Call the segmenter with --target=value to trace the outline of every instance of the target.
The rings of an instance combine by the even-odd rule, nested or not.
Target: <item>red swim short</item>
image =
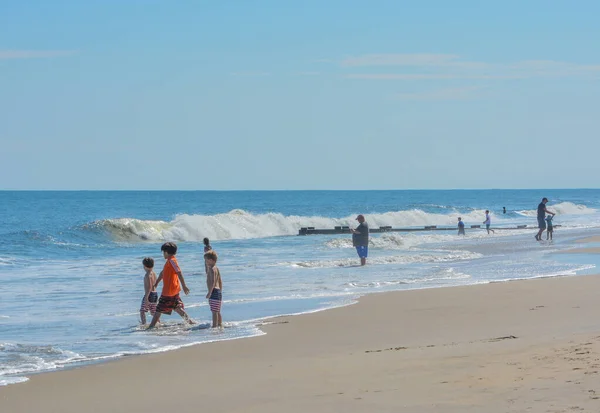
[[[178,293],[177,295],[173,296],[165,296],[161,295],[158,304],[155,311],[164,314],[170,315],[174,309],[184,309],[184,305]]]

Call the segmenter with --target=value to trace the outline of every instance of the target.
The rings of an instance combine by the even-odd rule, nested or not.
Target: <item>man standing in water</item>
[[[546,228],[545,214],[547,213],[553,216],[556,214],[546,209],[546,205],[548,200],[545,196],[540,203],[537,208],[537,218],[539,230],[535,238],[537,241],[541,241],[543,232]]]
[[[359,223],[359,226],[355,229],[349,229],[352,233],[353,246],[355,246],[359,257],[361,262],[361,266],[365,265],[368,254],[368,250],[369,230],[368,226],[363,215],[358,215],[356,219]]]

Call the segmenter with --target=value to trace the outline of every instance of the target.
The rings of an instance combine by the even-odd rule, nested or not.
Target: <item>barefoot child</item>
[[[144,287],[145,293],[141,303],[140,312],[141,325],[146,325],[146,312],[150,311],[151,316],[155,316],[158,298],[154,285],[156,281],[156,275],[153,269],[154,265],[154,259],[147,257],[142,260],[144,269],[146,272],[144,276]]]
[[[545,220],[547,223],[547,240],[552,240],[553,238],[553,223],[552,221],[554,217],[554,215],[548,215],[545,219]]]
[[[209,301],[210,309],[212,313],[212,327],[222,327],[222,320],[220,311],[222,302],[222,282],[220,272],[216,264],[218,257],[215,251],[212,250],[204,254],[205,261],[208,268],[207,277],[207,283],[208,293],[206,297]]]
[[[173,310],[183,318],[187,323],[194,324],[187,314],[184,310],[184,305],[179,295],[181,288],[186,295],[190,293],[186,285],[184,278],[175,256],[177,251],[176,243],[168,242],[161,246],[161,250],[166,261],[163,269],[154,284],[154,289],[163,280],[163,288],[156,310],[156,312],[148,328],[153,328],[160,319],[161,314],[171,314]]]

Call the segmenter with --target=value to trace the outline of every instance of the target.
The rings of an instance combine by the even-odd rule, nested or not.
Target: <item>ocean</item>
[[[600,233],[600,190],[591,189],[565,190],[431,190],[409,191],[61,191],[0,191],[0,385],[22,382],[31,374],[138,354],[166,351],[200,343],[241,338],[262,334],[259,324],[270,316],[307,313],[350,304],[363,294],[386,291],[453,286],[594,272],[597,264],[594,256],[556,254],[573,246],[576,239]],[[154,257],[158,274],[164,263],[159,247],[167,240],[178,243],[178,259],[191,294],[182,297],[189,315],[199,324],[189,327],[176,315],[162,317],[163,326],[150,332],[139,327],[139,308],[143,293],[142,257]],[[355,216],[363,213],[370,227],[420,227],[428,225],[456,227],[459,215],[467,225],[465,238],[446,231],[372,234],[370,242],[368,265],[361,268],[349,234],[297,236],[300,227],[332,228],[338,225],[356,226]],[[207,236],[218,253],[223,282],[223,330],[209,328],[211,314],[207,306],[202,239]],[[536,208],[542,197],[549,197],[548,209],[556,212],[554,242],[535,242]],[[520,230],[500,230],[489,236],[484,229],[470,229],[470,225],[483,223],[486,208],[492,212],[492,228],[530,226]]]

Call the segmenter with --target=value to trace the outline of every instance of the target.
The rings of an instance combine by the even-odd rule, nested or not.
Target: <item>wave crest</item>
[[[558,215],[587,215],[596,213],[598,211],[596,209],[587,207],[586,205],[580,204],[576,204],[569,202],[564,202],[554,205],[546,206],[549,210],[554,212]],[[537,210],[523,210],[521,211],[517,211],[517,213],[523,216],[532,217],[537,217]]]
[[[177,215],[173,221],[142,220],[133,218],[104,219],[84,226],[84,229],[105,231],[118,241],[163,241],[167,240],[180,241],[200,241],[205,237],[217,240],[263,238],[267,237],[296,235],[301,227],[332,228],[339,225],[356,226],[355,214],[341,218],[334,218],[319,216],[300,216],[277,213],[254,214],[240,209],[236,209],[227,213],[212,215],[191,215],[187,214]],[[417,209],[366,215],[367,223],[374,229],[382,226],[403,227],[419,227],[428,225],[455,226],[460,215],[466,223],[473,222],[480,223],[484,214],[484,210],[475,210],[465,214],[455,212],[448,214],[430,213]],[[597,210],[568,202],[564,202],[550,207],[559,214],[593,214]],[[373,248],[402,249],[402,237],[383,236],[372,240]],[[348,241],[332,240],[331,248],[345,248]],[[517,212],[523,216],[536,216],[536,210]],[[504,217],[495,215],[494,222],[502,222]]]
[[[84,226],[86,230],[100,230],[108,232],[115,239],[121,241],[162,241],[166,240],[183,241],[200,241],[205,237],[217,240],[261,238],[267,237],[296,235],[301,227],[332,228],[339,225],[356,226],[355,215],[342,218],[333,218],[318,216],[288,216],[278,213],[253,214],[238,208],[227,213],[212,215],[192,215],[184,214],[176,216],[173,221],[142,220],[133,218],[121,218],[100,220]],[[408,210],[366,215],[367,221],[373,229],[382,226],[405,227],[432,225],[455,225],[458,216],[462,216],[465,221],[479,221],[484,211],[474,211],[467,214],[452,213],[448,215],[427,213],[421,210]],[[383,238],[388,245],[402,241]]]

